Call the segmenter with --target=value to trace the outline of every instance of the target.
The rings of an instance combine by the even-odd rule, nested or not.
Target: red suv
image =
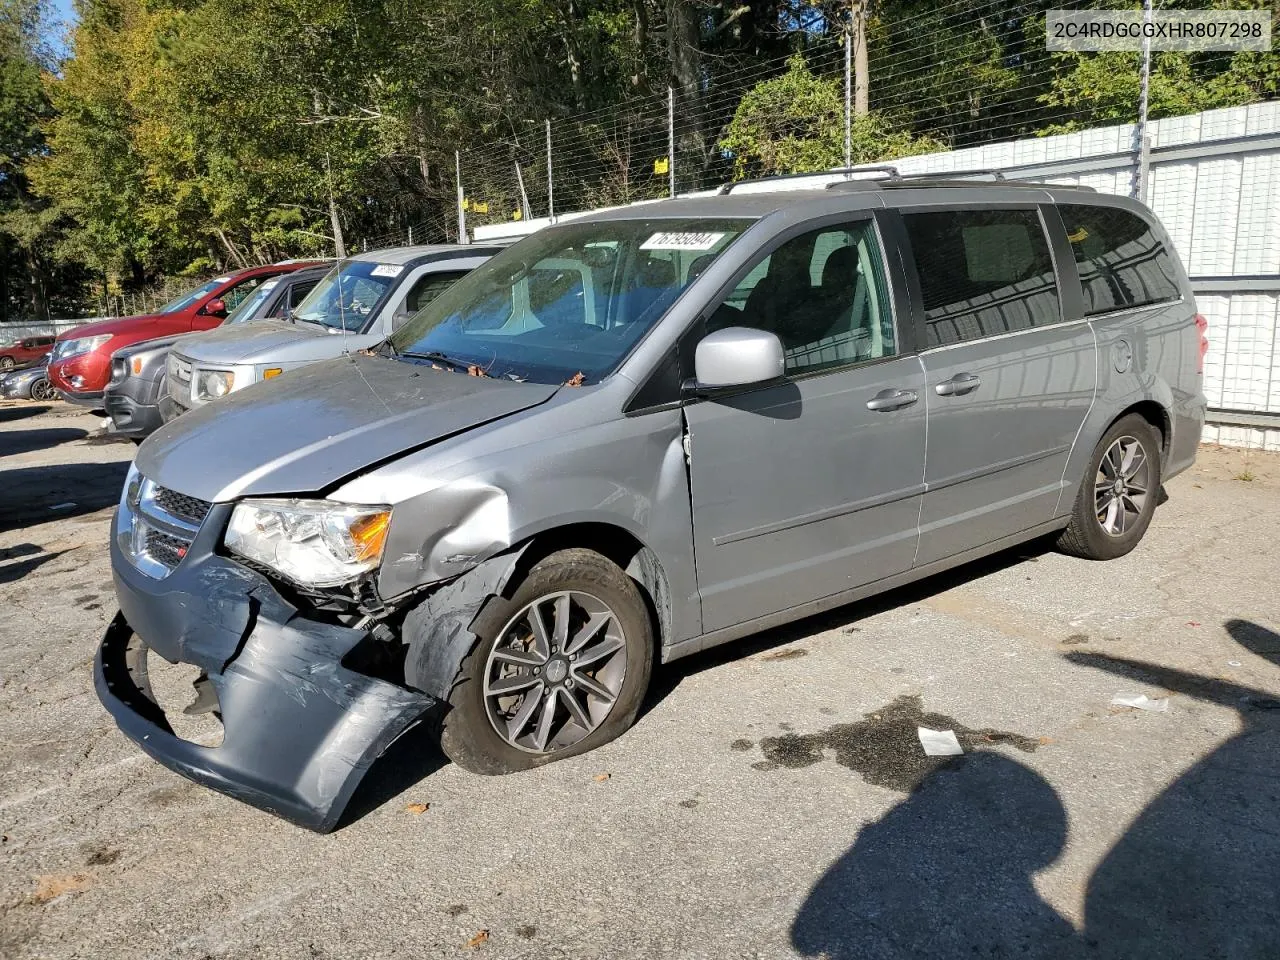
[[[83,325],[61,334],[54,345],[48,369],[49,380],[65,400],[91,407],[101,407],[104,390],[110,378],[111,356],[114,351],[137,342],[216,327],[246,297],[266,279],[312,265],[314,261],[286,261],[219,276],[193,291],[168,303],[155,314],[132,316]]]
[[[7,343],[0,344],[0,370],[8,371],[29,365],[39,360],[52,350],[55,340],[54,336],[36,336],[17,339]]]

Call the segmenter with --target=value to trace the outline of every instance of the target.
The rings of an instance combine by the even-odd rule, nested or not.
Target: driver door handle
[[[871,399],[866,402],[866,406],[870,411],[883,412],[895,410],[912,405],[917,402],[918,396],[915,391],[892,388],[888,388],[879,392]]]
[[[940,396],[958,396],[970,393],[978,389],[981,383],[980,377],[967,373],[959,373],[949,379],[936,384],[935,389],[936,394]]]

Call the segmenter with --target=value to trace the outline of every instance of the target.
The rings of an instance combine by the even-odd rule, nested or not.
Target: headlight
[[[53,360],[60,360],[92,352],[108,342],[113,337],[112,333],[94,336],[61,341],[56,345]]]
[[[220,398],[231,392],[234,384],[234,373],[225,371],[200,371],[197,377],[196,394],[197,399],[206,400],[212,400]]]
[[[241,557],[265,565],[289,580],[306,587],[329,587],[346,583],[362,573],[376,568],[381,561],[390,515],[390,507],[351,505],[321,500],[252,500],[239,503],[234,508],[225,539],[225,548]]]
[[[129,372],[129,363],[124,357],[113,357],[111,363],[111,371],[110,384],[117,384],[125,380]]]

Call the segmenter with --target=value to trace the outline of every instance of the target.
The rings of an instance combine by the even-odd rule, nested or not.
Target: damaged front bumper
[[[385,749],[438,702],[429,696],[352,670],[341,662],[366,635],[363,631],[304,618],[261,575],[204,549],[198,537],[188,558],[161,581],[144,576],[112,547],[113,568],[121,610],[106,631],[95,661],[95,688],[120,729],[152,757],[179,774],[310,829],[326,832],[334,828],[359,781]],[[204,671],[214,691],[223,728],[222,745],[209,747],[178,737],[153,697],[137,660],[149,650],[169,661],[193,664]]]

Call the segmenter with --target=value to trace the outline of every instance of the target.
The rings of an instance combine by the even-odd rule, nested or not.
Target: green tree
[[[719,145],[733,156],[735,177],[741,177],[819,171],[844,165],[844,92],[839,79],[817,77],[810,71],[803,58],[797,55],[789,60],[786,74],[759,84],[744,95]],[[916,137],[891,125],[883,115],[872,113],[854,118],[851,128],[852,163],[860,164],[946,149],[942,143],[929,137]]]

